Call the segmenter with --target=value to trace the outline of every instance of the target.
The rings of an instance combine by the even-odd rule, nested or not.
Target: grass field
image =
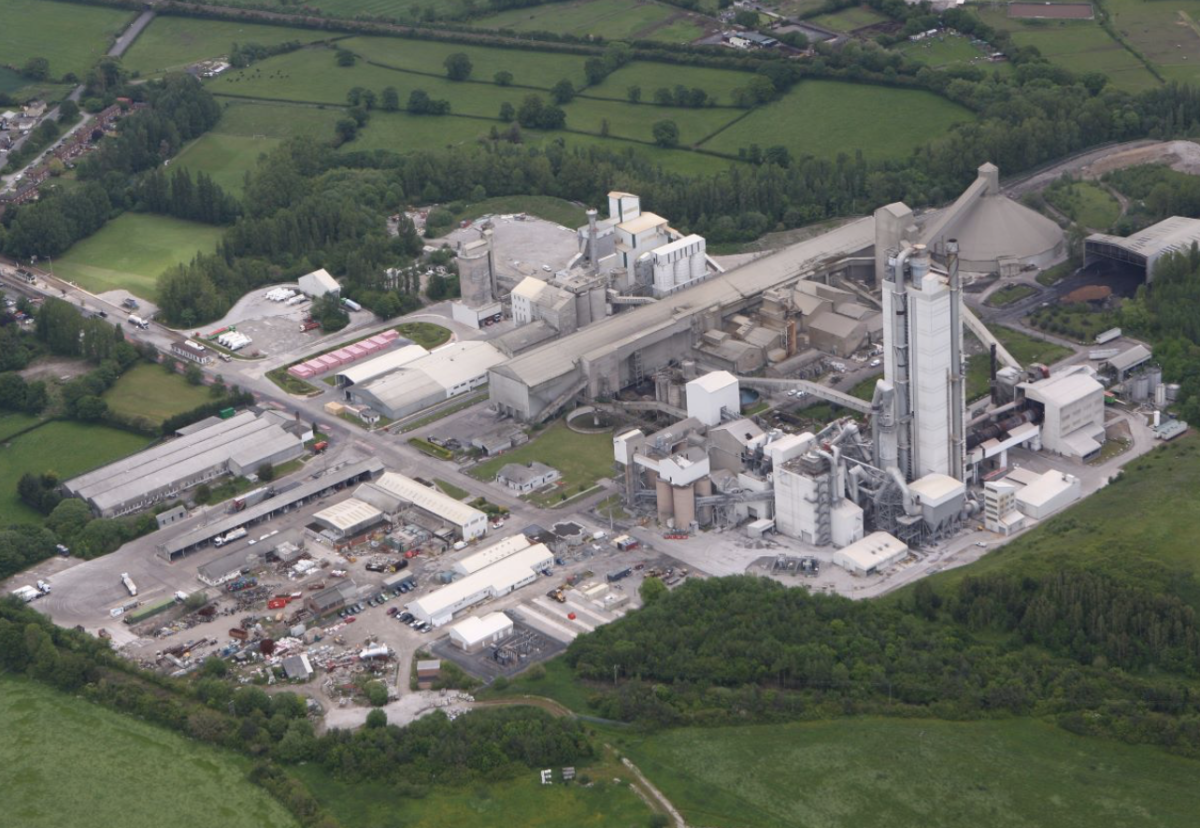
[[[685,175],[709,175],[727,170],[730,166],[741,163],[731,159],[680,149],[665,149],[655,146],[616,141],[596,136],[576,134],[547,133],[557,139],[561,136],[568,147],[577,146],[581,147],[598,146],[611,151],[633,153],[644,157],[652,163],[660,166],[665,170]]]
[[[537,435],[528,443],[468,469],[467,473],[479,480],[492,481],[501,468],[509,463],[541,462],[558,470],[562,476],[561,484],[555,491],[571,495],[594,484],[599,478],[612,476],[612,438],[610,434],[581,434],[571,431],[561,419]],[[538,499],[548,504],[558,500],[554,497]]]
[[[233,44],[255,43],[268,46],[294,41],[308,43],[335,36],[318,30],[214,20],[203,20],[187,17],[158,16],[142,33],[122,58],[123,66],[144,75],[153,75],[175,69],[182,69],[196,61],[228,55]]]
[[[576,55],[492,48],[464,44],[382,37],[357,37],[342,41],[339,45],[369,60],[389,66],[416,72],[433,74],[445,79],[444,60],[448,55],[461,52],[467,54],[473,65],[471,80],[492,83],[495,72],[504,71],[512,72],[514,84],[548,89],[565,77],[577,87],[584,85],[583,67],[586,57]],[[449,82],[457,86],[478,86],[478,84]],[[480,87],[494,95],[495,89]],[[334,67],[331,55],[329,66]]]
[[[764,149],[774,145],[785,145],[795,157],[807,155],[830,158],[844,152],[850,155],[860,149],[868,159],[897,158],[908,155],[912,149],[947,131],[954,125],[972,119],[969,111],[929,92],[897,89],[831,81],[804,81],[778,101],[758,109],[702,145],[708,149],[734,153],[755,143]],[[812,116],[815,112],[823,113],[819,119]]]
[[[55,275],[76,283],[93,293],[122,288],[151,301],[155,299],[157,277],[170,266],[191,260],[199,252],[212,252],[222,233],[222,228],[157,215],[125,213],[110,222],[98,232],[72,246],[54,265]]]
[[[1098,825],[1153,828],[1191,827],[1200,811],[1200,792],[1194,784],[1200,763],[1172,756],[1158,749],[1072,735],[1053,726],[1028,719],[962,723],[929,720],[847,719],[820,723],[675,730],[647,737],[616,737],[631,758],[681,811],[688,823],[716,828],[910,828],[985,826],[989,828],[1091,828]]]
[[[989,72],[994,69],[1005,71],[1011,68],[1009,63],[1005,62],[993,64],[987,61],[985,55],[980,49],[973,45],[968,37],[960,35],[945,35],[905,44],[900,50],[905,56],[914,61],[936,68],[962,64],[975,64]]]
[[[354,140],[340,146],[342,152],[368,151],[381,149],[403,154],[419,150],[430,150],[453,146],[470,145],[487,136],[492,126],[507,128],[504,123],[483,121],[476,118],[458,117],[453,115],[436,117],[409,114],[404,112],[388,113],[376,112]],[[327,135],[319,137],[333,138],[332,127]]]
[[[871,25],[886,22],[889,18],[866,5],[844,9],[840,11],[811,18],[809,22],[838,31],[848,32]]]
[[[142,363],[129,370],[104,394],[104,398],[111,410],[127,416],[142,416],[153,421],[160,422],[176,414],[191,410],[212,400],[206,386],[195,386],[188,384],[181,374],[174,373],[168,374],[163,366]]]
[[[49,422],[10,441],[0,448],[0,513],[0,526],[13,522],[32,522],[41,520],[40,514],[21,503],[16,495],[16,486],[20,477],[27,472],[38,474],[53,470],[62,480],[82,473],[144,448],[150,441],[146,437],[97,424],[87,424],[71,421]]]
[[[998,289],[988,296],[986,304],[993,307],[1005,307],[1028,297],[1036,292],[1034,288],[1025,284],[1014,284]]]
[[[585,94],[606,97],[625,102],[628,88],[635,85],[642,87],[642,101],[652,101],[654,91],[662,86],[673,90],[676,85],[683,85],[689,88],[702,88],[711,96],[715,96],[719,104],[731,105],[733,90],[747,85],[752,78],[750,73],[702,67],[665,66],[643,61],[635,61],[617,70],[604,79],[601,83],[587,89]]]
[[[607,121],[610,135],[648,142],[653,140],[653,124],[663,120],[674,121],[679,128],[679,143],[684,146],[696,144],[743,114],[741,110],[718,108],[702,108],[698,109],[629,104],[624,102],[578,98],[563,107],[567,114],[567,127],[594,133],[602,133],[603,122]]]
[[[1170,3],[1153,3],[1140,0],[1108,0],[1104,4],[1117,31],[1134,47],[1160,68],[1167,79],[1195,84],[1200,81],[1200,32],[1197,25],[1200,20],[1200,0],[1176,0]]]
[[[1100,232],[1107,232],[1120,216],[1120,202],[1099,183],[1090,182],[1074,182],[1068,185],[1047,188],[1043,194],[1048,202],[1075,221],[1087,228]]]
[[[38,423],[40,418],[32,415],[6,411],[0,411],[0,441],[6,440],[18,433]]]
[[[495,828],[500,825],[528,828],[641,828],[649,823],[650,811],[626,783],[613,784],[613,772],[624,774],[623,770],[593,773],[592,786],[541,785],[534,771],[528,771],[515,778],[490,783],[484,782],[436,787],[425,797],[400,796],[383,785],[356,785],[340,783],[313,765],[297,768],[296,773],[341,823],[348,826],[403,826],[407,828]]]
[[[646,0],[570,0],[570,2],[507,10],[471,21],[472,26],[491,29],[509,29],[517,31],[544,31],[581,36],[597,36],[612,40],[637,39],[651,39],[669,42],[689,42],[702,35],[704,30],[698,18],[693,18],[668,5]]]
[[[105,54],[117,35],[134,19],[135,13],[130,11],[41,0],[4,0],[0,5],[0,62],[20,67],[31,57],[44,57],[49,60],[51,77],[60,78],[67,73],[73,73],[81,79],[96,61]]]
[[[427,349],[432,349],[449,341],[452,335],[450,330],[442,326],[425,322],[409,322],[397,326],[395,330],[402,336]]]
[[[492,198],[470,205],[460,218],[473,219],[483,215],[498,214],[527,213],[570,228],[582,226],[586,221],[586,214],[584,209],[571,202],[552,196],[509,196]]]
[[[259,158],[279,144],[280,139],[228,135],[210,132],[188,145],[178,156],[175,163],[195,174],[205,172],[220,186],[235,196],[240,195],[244,188],[245,175],[255,167]]]
[[[119,825],[128,828],[160,827],[167,818],[174,828],[206,828],[216,823],[228,828],[291,828],[297,823],[268,794],[244,780],[250,762],[166,731],[23,679],[0,677],[0,761],[0,784],[5,792],[3,823],[24,828],[90,828]]]

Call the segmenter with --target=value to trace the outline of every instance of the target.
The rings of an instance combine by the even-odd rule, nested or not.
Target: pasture
[[[703,67],[671,66],[641,61],[635,61],[618,69],[607,77],[599,84],[588,88],[585,93],[589,96],[605,97],[621,101],[627,100],[627,91],[632,85],[641,87],[643,102],[651,102],[656,88],[674,89],[677,85],[704,90],[720,104],[730,105],[734,89],[747,86],[753,77],[752,73]]]
[[[1200,80],[1200,0],[1180,0],[1165,4],[1142,2],[1138,0],[1108,0],[1104,6],[1118,32],[1136,49],[1159,68],[1167,79],[1196,84]]]
[[[1120,216],[1121,211],[1120,202],[1100,184],[1093,182],[1074,182],[1069,184],[1050,187],[1044,191],[1044,196],[1049,203],[1078,223],[1097,232],[1107,232]]]
[[[120,825],[126,828],[147,828],[169,822],[175,828],[206,828],[216,823],[229,828],[293,828],[297,823],[271,796],[244,779],[250,763],[234,754],[203,746],[195,741],[25,679],[1,677],[0,686],[0,770],[0,784],[5,792],[4,823],[25,828],[89,828]]]
[[[472,20],[470,25],[482,28],[521,31],[545,31],[580,36],[594,36],[612,40],[646,39],[687,43],[704,33],[704,19],[690,15],[668,5],[647,0],[571,0],[564,3],[510,9]]]
[[[18,500],[16,489],[19,478],[27,472],[37,474],[53,471],[62,481],[142,449],[150,442],[147,437],[98,424],[88,424],[72,421],[51,421],[21,435],[0,446],[0,466],[5,471],[0,477],[0,525],[16,522],[39,522],[41,515]]]
[[[49,60],[51,77],[60,78],[70,72],[82,79],[88,70],[107,52],[118,34],[124,30],[136,15],[131,11],[88,5],[78,5],[48,0],[4,0],[0,7],[0,62],[20,67],[30,58],[43,57]]]
[[[121,288],[152,301],[156,297],[157,277],[169,267],[189,261],[199,252],[212,252],[223,231],[218,227],[152,214],[125,213],[108,223],[96,233],[74,244],[54,265],[55,274],[95,293]]]
[[[260,156],[268,152],[280,143],[280,139],[219,134],[215,132],[210,132],[188,145],[178,156],[175,163],[195,174],[205,172],[221,187],[236,196],[244,189],[245,175],[255,167]],[[331,128],[327,138],[333,134]]]
[[[888,21],[888,17],[865,5],[855,7],[851,7],[832,13],[820,15],[809,20],[811,23],[837,31],[847,32]]]
[[[741,110],[718,108],[661,107],[642,104],[636,105],[620,102],[578,98],[563,107],[567,114],[567,128],[601,134],[607,121],[609,135],[648,142],[653,141],[652,127],[656,122],[664,120],[674,121],[679,128],[679,145],[684,146],[696,144],[743,114]]]
[[[651,812],[625,781],[613,783],[614,774],[627,775],[623,768],[593,770],[591,786],[554,784],[541,786],[534,771],[526,771],[516,778],[437,786],[421,798],[399,795],[384,784],[344,784],[311,764],[295,769],[296,774],[343,825],[364,826],[402,825],[406,828],[493,828],[506,825],[535,828],[624,828],[647,825]]]
[[[293,41],[309,43],[335,36],[334,34],[317,30],[217,20],[205,20],[188,17],[158,16],[142,33],[126,53],[122,61],[126,68],[146,76],[161,74],[171,70],[181,70],[198,61],[228,55],[233,44],[256,43],[267,47]]]
[[[191,410],[212,400],[207,385],[192,386],[179,373],[168,373],[164,366],[142,363],[129,370],[102,396],[112,411],[127,416],[139,416],[159,423],[171,416]]]
[[[905,44],[899,50],[909,59],[934,68],[942,68],[953,65],[972,64],[989,72],[994,70],[1007,71],[1012,68],[1008,62],[992,63],[988,61],[985,53],[973,44],[968,37],[960,35],[943,35]]]
[[[720,828],[844,828],[955,828],[972,824],[992,828],[1090,828],[1097,825],[1120,825],[1124,828],[1181,828],[1192,825],[1200,806],[1200,792],[1193,783],[1200,763],[1171,755],[1158,748],[1078,736],[1033,719],[963,722],[916,719],[843,718],[834,721],[737,727],[677,729],[645,737],[617,735],[617,743],[681,811],[688,824]]]
[[[969,110],[926,91],[897,89],[842,82],[813,80],[802,82],[779,100],[755,110],[703,144],[704,148],[730,153],[757,143],[763,149],[775,145],[785,145],[795,157],[806,156],[832,158],[841,153],[852,155],[859,149],[867,159],[898,158],[906,156],[916,147],[944,133],[956,124],[970,120],[972,116]]]
[[[496,121],[491,123],[475,118],[448,116],[430,116],[414,115],[403,112],[389,113],[375,112],[366,126],[360,129],[356,138],[340,147],[343,152],[363,151],[381,149],[403,154],[417,150],[431,150],[471,144],[481,137],[488,135],[491,126],[508,127]],[[333,132],[331,127],[325,138],[333,138]]]

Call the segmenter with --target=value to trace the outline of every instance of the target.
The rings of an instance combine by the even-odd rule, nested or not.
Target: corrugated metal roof
[[[345,532],[381,519],[382,515],[379,509],[361,500],[353,497],[332,505],[314,514],[313,518],[327,523],[340,531]]]
[[[486,515],[481,511],[465,504],[436,490],[432,489],[398,473],[390,472],[384,474],[374,482],[375,486],[417,506],[452,523],[465,526],[480,520],[486,520]]]
[[[1128,237],[1123,237],[1106,234],[1094,234],[1087,237],[1086,242],[1104,242],[1124,249],[1132,253],[1151,259],[1166,252],[1185,249],[1195,242],[1200,243],[1200,219],[1173,216],[1141,230]]]
[[[800,276],[824,262],[839,259],[870,247],[874,241],[874,217],[866,217],[842,226],[830,232],[778,251],[667,297],[656,303],[641,306],[588,326],[568,336],[535,348],[512,359],[492,370],[534,387],[569,373],[581,358],[595,360],[621,348],[629,339],[643,336],[673,324],[678,317],[698,313],[713,307],[727,305]]]
[[[359,384],[385,375],[397,369],[429,354],[428,350],[414,343],[410,343],[386,354],[338,372],[337,376],[338,380],[346,384]]]

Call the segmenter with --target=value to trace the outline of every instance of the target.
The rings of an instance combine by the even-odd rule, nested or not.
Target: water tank
[[[1148,394],[1152,396],[1156,394],[1158,388],[1162,383],[1162,369],[1158,366],[1151,366],[1146,372],[1149,382]]]
[[[1166,399],[1171,402],[1176,401],[1180,387],[1179,384],[1172,383],[1165,386],[1166,390]]]
[[[1132,384],[1131,395],[1134,401],[1143,402],[1149,398],[1149,378],[1147,374],[1141,374],[1134,378]]]

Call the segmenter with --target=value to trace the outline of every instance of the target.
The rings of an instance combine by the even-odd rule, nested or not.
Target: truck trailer
[[[121,581],[131,596],[136,597],[138,593],[137,587],[134,582],[127,573],[121,573]]]

